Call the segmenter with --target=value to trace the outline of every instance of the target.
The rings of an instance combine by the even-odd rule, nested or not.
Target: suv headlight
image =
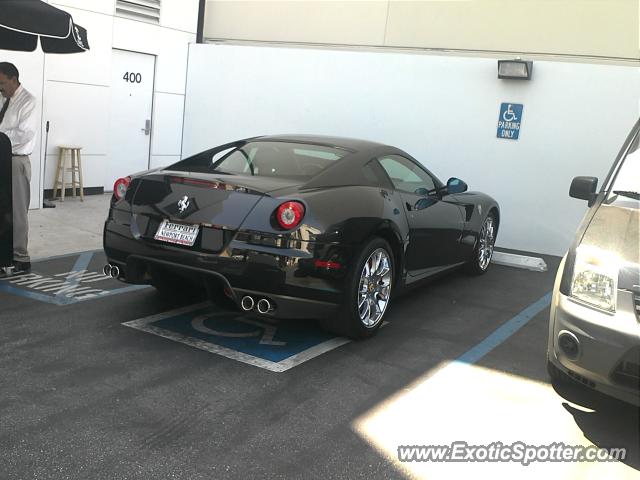
[[[577,250],[571,285],[570,295],[574,298],[600,309],[610,312],[615,312],[617,299],[617,282],[620,262],[618,256],[607,251],[594,247],[581,245]]]

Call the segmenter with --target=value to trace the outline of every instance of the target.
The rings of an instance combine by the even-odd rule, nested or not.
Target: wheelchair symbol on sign
[[[512,104],[508,104],[507,110],[503,113],[503,120],[506,122],[512,122],[518,120],[516,116],[514,111],[512,109]]]
[[[241,338],[260,337],[260,345],[282,346],[286,345],[286,342],[278,341],[273,340],[277,330],[277,326],[272,324],[248,318],[234,316],[234,320],[240,322],[257,327],[256,329],[246,332],[231,332],[212,329],[204,325],[205,320],[214,318],[217,316],[228,316],[228,313],[220,314],[208,314],[200,315],[194,318],[191,323],[192,328],[197,331],[208,335],[212,335],[230,338]]]

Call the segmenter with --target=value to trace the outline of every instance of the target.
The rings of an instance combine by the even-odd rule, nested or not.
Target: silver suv
[[[640,406],[640,272],[639,223],[640,201],[640,120],[638,120],[617,157],[600,191],[596,192],[598,179],[594,177],[575,177],[571,184],[570,196],[588,201],[589,208],[578,230],[572,245],[560,264],[554,287],[550,315],[547,360],[549,375],[555,381],[572,380],[616,398]]]

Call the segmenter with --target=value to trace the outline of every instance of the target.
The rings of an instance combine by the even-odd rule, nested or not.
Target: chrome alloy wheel
[[[392,277],[391,262],[386,249],[378,248],[371,253],[364,265],[361,274],[358,292],[358,311],[360,320],[365,327],[370,328],[376,326],[381,319],[389,302]]]
[[[486,219],[481,230],[479,238],[478,259],[478,266],[483,271],[487,269],[491,260],[494,248],[495,236],[494,218],[490,215]]]

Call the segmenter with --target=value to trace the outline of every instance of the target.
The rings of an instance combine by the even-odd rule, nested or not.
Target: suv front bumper
[[[608,314],[582,304],[559,292],[556,286],[550,312],[550,323],[548,349],[548,359],[559,369],[581,383],[626,402],[640,406],[640,323],[635,313],[633,294],[619,289],[617,310],[615,314]],[[561,346],[562,338],[578,343],[574,351]]]

